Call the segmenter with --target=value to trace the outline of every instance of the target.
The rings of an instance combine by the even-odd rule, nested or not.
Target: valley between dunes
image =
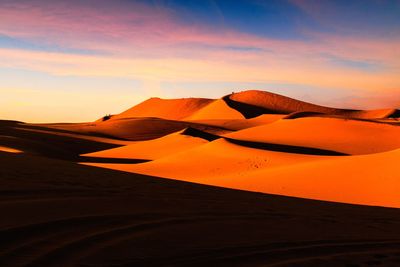
[[[0,121],[0,212],[4,215],[0,223],[0,266],[301,266],[397,266],[400,262],[400,131],[400,111],[394,108],[375,110],[351,110],[320,106],[264,91],[249,90],[214,99],[191,98],[169,99],[151,98],[122,113],[103,117],[93,122],[73,123],[32,124],[15,121]]]

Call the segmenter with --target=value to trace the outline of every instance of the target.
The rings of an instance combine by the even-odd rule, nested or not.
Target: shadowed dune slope
[[[138,117],[154,117],[173,120],[178,120],[187,117],[191,115],[195,112],[215,101],[211,99],[199,98],[168,99],[155,98],[151,98],[117,115],[114,116],[110,119],[116,119]]]
[[[65,130],[77,133],[92,135],[103,136],[120,139],[133,141],[144,140],[149,140],[161,137],[184,129],[188,127],[191,127],[218,134],[222,134],[232,132],[229,130],[216,125],[209,125],[200,123],[175,120],[171,120],[156,118],[138,118],[112,119],[95,123],[70,124],[66,125],[61,124],[59,125],[46,125],[46,127],[55,128],[61,130]]]
[[[68,162],[26,155],[0,152],[0,163],[2,167],[0,171],[0,214],[7,214],[0,221],[0,266],[160,266],[266,266],[289,263],[293,266],[353,266],[371,261],[384,265],[398,262],[400,247],[400,211],[395,209],[347,205],[232,190],[188,183],[79,165]]]
[[[20,151],[26,154],[40,155],[53,158],[76,161],[82,160],[79,155],[85,153],[89,153],[109,149],[128,144],[129,142],[107,138],[70,133],[62,130],[47,128],[33,124],[17,123],[5,123],[0,120],[0,146],[7,147],[8,149]]]
[[[244,117],[241,113],[227,105],[225,101],[221,99],[218,99],[209,104],[195,113],[190,116],[186,117],[185,120],[200,120],[221,119],[244,119]]]
[[[232,106],[235,106],[239,109],[243,108],[243,112],[246,112],[246,106],[252,106],[258,108],[260,113],[269,113],[288,114],[294,112],[306,111],[310,112],[329,113],[333,113],[339,110],[336,109],[317,105],[316,105],[291,98],[270,92],[254,90],[249,90],[241,92],[237,93],[234,93],[225,97],[226,101]],[[256,114],[252,115],[250,111],[247,117],[252,117]]]
[[[223,98],[229,106],[239,111],[247,118],[255,117],[261,114],[270,113],[275,114],[288,114],[296,112],[309,112],[344,116],[345,117],[365,119],[376,119],[392,117],[397,115],[399,111],[395,109],[365,110],[367,111],[340,109],[328,107],[313,104],[291,98],[270,92],[254,90],[249,90],[237,93],[234,93]]]
[[[399,110],[395,109],[377,109],[375,110],[369,110],[353,111],[338,113],[340,115],[347,117],[363,119],[377,119],[392,118],[396,118],[400,117]]]
[[[230,138],[249,141],[302,146],[331,150],[348,154],[365,154],[381,152],[400,148],[400,127],[386,124],[355,120],[348,120],[337,118],[313,117],[306,117],[289,120],[280,120],[270,124],[246,129],[225,135]]]
[[[160,138],[146,141],[138,142],[125,146],[83,155],[82,156],[113,158],[147,159],[152,160],[159,158],[198,146],[207,143],[208,141],[202,138],[198,137],[194,137],[188,134],[184,134],[186,131],[181,131]]]

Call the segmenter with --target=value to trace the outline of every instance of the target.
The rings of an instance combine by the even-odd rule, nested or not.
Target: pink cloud
[[[110,53],[110,58],[98,58],[63,57],[51,54],[51,62],[44,62],[40,57],[47,54],[27,54],[26,60],[32,62],[23,62],[16,51],[2,51],[0,58],[12,65],[33,68],[37,65],[44,64],[35,69],[57,73],[75,74],[74,68],[90,75],[117,75],[129,72],[140,63],[145,72],[133,75],[137,77],[149,77],[153,71],[161,79],[166,79],[170,76],[178,79],[180,75],[189,79],[208,79],[216,80],[220,77],[225,80],[299,82],[312,85],[335,86],[345,86],[347,83],[349,88],[371,87],[400,88],[400,79],[395,74],[400,72],[400,39],[377,39],[309,33],[309,40],[282,40],[257,36],[245,33],[229,28],[212,28],[202,25],[187,25],[177,19],[177,14],[172,10],[157,8],[138,2],[121,2],[117,5],[104,0],[84,2],[74,0],[62,3],[57,1],[20,1],[5,0],[0,3],[0,34],[61,46],[83,49],[101,50]],[[376,63],[385,68],[372,74],[361,70],[344,68],[332,65],[327,55],[341,59]]]
[[[235,58],[240,57],[246,59],[260,57],[260,51],[267,55],[274,54],[278,57],[284,58],[311,57],[317,59],[322,55],[329,54],[346,59],[376,61],[398,66],[400,39],[394,40],[382,40],[360,39],[330,35],[310,34],[311,39],[307,41],[281,40],[256,36],[226,28],[217,28],[213,29],[200,25],[186,25],[176,19],[177,14],[172,10],[154,7],[137,2],[121,2],[117,5],[104,0],[84,2],[74,0],[66,2],[48,1],[44,6],[43,1],[18,1],[4,0],[0,5],[0,33],[13,37],[30,39],[37,42],[42,42],[75,48],[101,50],[120,56],[151,57],[167,57],[220,56],[224,54]],[[250,49],[235,50],[234,47]]]

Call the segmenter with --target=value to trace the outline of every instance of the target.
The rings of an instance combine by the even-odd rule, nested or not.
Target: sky
[[[400,0],[333,0],[329,1],[311,0],[108,0],[78,1],[39,0],[0,0],[0,119],[10,119],[31,122],[64,122],[91,121],[108,114],[118,113],[150,97],[174,98],[189,97],[218,98],[229,93],[250,89],[265,90],[320,104],[338,107],[367,109],[393,107],[400,107]]]

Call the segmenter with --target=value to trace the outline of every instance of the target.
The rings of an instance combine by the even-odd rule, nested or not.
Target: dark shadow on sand
[[[134,164],[148,162],[151,160],[142,159],[138,159],[120,158],[109,158],[95,157],[83,156],[79,156],[76,161],[78,162],[97,163],[107,163],[126,164]]]
[[[275,110],[271,110],[260,107],[255,106],[244,103],[239,102],[231,99],[229,94],[227,95],[222,98],[228,106],[234,109],[239,112],[247,119],[253,118],[259,116],[263,114],[283,114],[281,113],[280,113]]]
[[[267,150],[271,151],[280,152],[299,154],[313,155],[332,156],[344,156],[349,155],[344,153],[330,150],[321,149],[308,147],[296,146],[282,144],[278,144],[259,142],[240,140],[228,138],[224,138],[229,142],[238,145],[253,148]]]

